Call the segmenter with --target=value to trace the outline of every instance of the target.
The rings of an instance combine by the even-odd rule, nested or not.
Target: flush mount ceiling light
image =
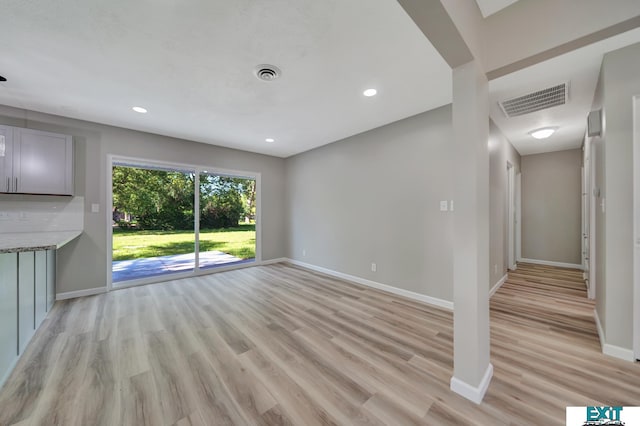
[[[132,110],[136,112],[144,114],[148,112],[147,109],[139,106],[136,106],[132,107]]]
[[[275,142],[275,139],[271,138],[266,138],[265,141],[269,143],[271,143]]]
[[[366,89],[363,93],[364,96],[369,97],[375,96],[377,94],[377,90],[373,88],[369,88],[371,89]]]
[[[266,64],[260,64],[255,67],[254,73],[256,77],[260,80],[269,82],[274,80],[280,77],[281,73],[280,69],[274,65]]]
[[[550,137],[557,129],[556,127],[544,127],[546,128],[542,128],[534,130],[528,133],[534,138],[537,139],[545,139]]]

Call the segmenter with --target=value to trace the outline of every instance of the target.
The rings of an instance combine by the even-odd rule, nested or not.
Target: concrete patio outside
[[[195,253],[189,253],[185,254],[173,255],[117,261],[112,261],[112,282],[115,283],[137,279],[173,273],[189,271],[195,269]],[[253,262],[255,258],[244,259],[238,258],[229,254],[218,251],[199,252],[199,269],[205,269],[236,264]]]

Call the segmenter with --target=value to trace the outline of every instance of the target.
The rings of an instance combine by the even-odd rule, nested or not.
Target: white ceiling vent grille
[[[565,104],[568,100],[569,83],[567,82],[524,95],[519,97],[499,102],[500,107],[507,117],[513,117],[522,115]]]
[[[254,72],[257,78],[264,81],[272,81],[280,77],[281,73],[280,69],[274,65],[264,64],[260,64],[255,68]]]

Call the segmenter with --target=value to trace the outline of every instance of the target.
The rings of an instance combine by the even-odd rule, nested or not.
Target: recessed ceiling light
[[[133,108],[132,106],[132,110],[136,112],[141,113],[143,114],[148,112],[146,108],[140,107],[138,106],[134,106]]]
[[[271,143],[275,142],[275,139],[271,138],[266,138],[265,141],[269,143]]]
[[[551,127],[544,127],[546,128],[542,128],[534,130],[528,133],[532,136],[537,139],[545,139],[550,137],[555,132],[557,128]]]
[[[363,93],[364,96],[371,97],[376,95],[377,94],[377,90],[372,88],[368,89],[366,89]]]

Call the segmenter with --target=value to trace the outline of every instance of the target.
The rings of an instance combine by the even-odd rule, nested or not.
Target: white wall
[[[156,160],[262,173],[262,255],[264,260],[284,257],[286,244],[286,231],[284,215],[285,185],[284,163],[283,159],[146,133],[40,113],[0,106],[0,124],[4,124],[68,134],[74,136],[75,172],[75,193],[85,198],[84,235],[61,248],[58,254],[58,293],[105,287],[107,277],[107,239],[106,235],[107,217],[111,214],[106,205],[107,154],[112,154]],[[90,207],[92,203],[100,203],[101,213],[91,213]],[[0,201],[8,203],[9,198],[0,195]]]
[[[521,156],[495,124],[491,121],[489,143],[490,165],[490,286],[495,285],[507,272],[508,255],[507,234],[508,223],[507,210],[508,183],[507,178],[507,162],[511,163],[514,167],[516,174],[520,172],[521,162]]]
[[[452,301],[452,216],[450,212],[439,212],[439,201],[451,199],[454,164],[451,151],[452,126],[451,105],[403,120],[286,159],[288,189],[287,206],[289,222],[289,236],[288,257],[304,262],[448,301]],[[371,262],[377,263],[377,272],[371,272]]]
[[[582,214],[581,195],[582,191],[581,180],[582,151],[578,149],[523,156],[521,160],[522,176],[522,258],[581,265],[581,228]]]
[[[604,162],[604,190],[601,189],[601,198],[605,200],[604,221],[605,238],[597,244],[604,244],[605,260],[604,282],[595,284],[599,286],[604,285],[604,301],[598,301],[599,316],[605,317],[603,325],[607,344],[630,350],[633,344],[632,334],[633,290],[633,129],[632,99],[634,95],[640,94],[640,43],[608,53],[604,57],[602,70],[603,113],[605,121],[603,140],[604,153],[599,160]]]

